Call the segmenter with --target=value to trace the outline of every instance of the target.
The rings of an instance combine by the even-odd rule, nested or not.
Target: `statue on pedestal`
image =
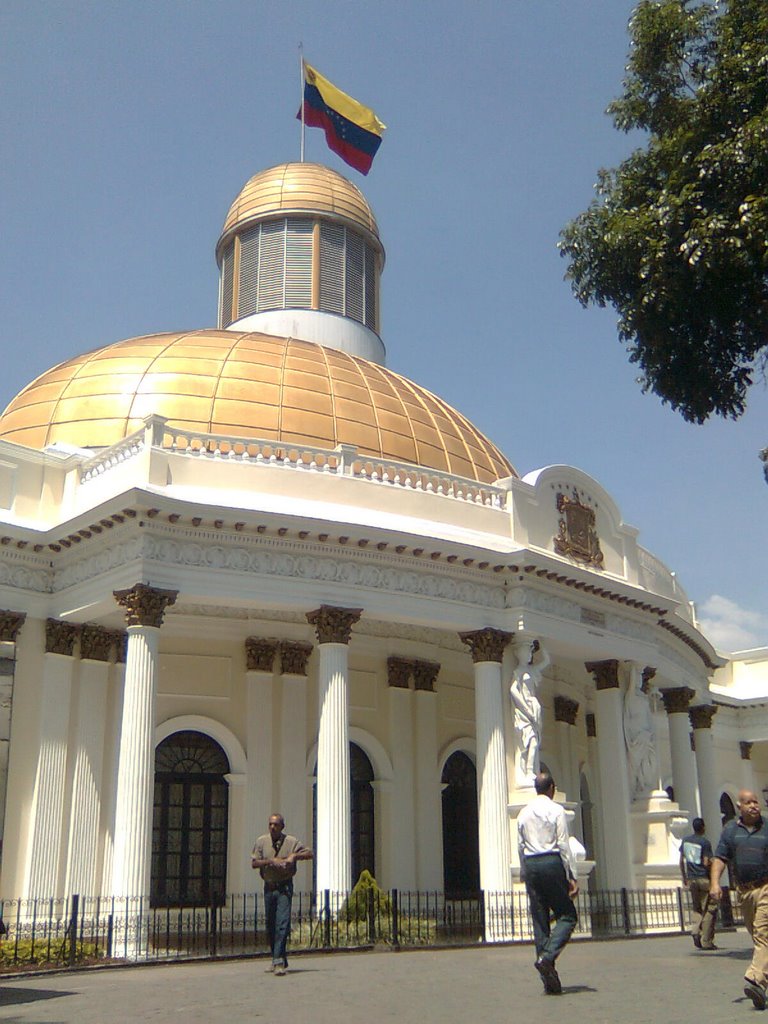
[[[539,772],[539,755],[541,740],[541,706],[539,695],[543,672],[550,662],[550,658],[535,638],[530,644],[516,644],[517,665],[514,671],[510,687],[510,694],[513,706],[516,741],[516,781],[518,786],[532,786],[534,777]]]
[[[633,798],[650,795],[658,786],[659,782],[655,734],[650,699],[647,692],[647,685],[638,666],[631,665],[629,683],[624,702],[623,717],[624,738],[628,754],[630,793]]]

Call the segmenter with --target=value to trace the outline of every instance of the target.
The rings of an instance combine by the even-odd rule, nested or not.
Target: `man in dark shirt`
[[[285,975],[287,968],[286,946],[290,929],[293,882],[297,861],[312,859],[313,853],[296,838],[284,832],[285,823],[281,814],[274,814],[269,817],[268,828],[269,832],[257,839],[252,856],[252,867],[259,870],[264,883],[265,915],[272,959],[272,964],[268,970],[278,976]]]
[[[722,895],[720,879],[727,864],[738,892],[745,924],[753,940],[753,959],[745,974],[744,993],[750,998],[757,1009],[765,1010],[768,979],[768,822],[761,816],[759,799],[753,791],[741,790],[738,796],[739,817],[726,825],[716,848],[711,870],[710,895],[719,901]]]
[[[694,919],[692,934],[694,946],[699,949],[713,950],[717,948],[713,942],[718,903],[710,895],[710,868],[713,856],[712,846],[705,834],[705,821],[698,816],[692,821],[693,833],[682,840],[680,851],[680,867],[683,884],[690,892]]]

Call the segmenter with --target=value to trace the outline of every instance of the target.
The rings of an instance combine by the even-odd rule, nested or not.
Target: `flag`
[[[360,103],[336,87],[315,69],[304,61],[304,92],[303,103],[304,123],[311,127],[321,127],[324,131],[329,148],[363,175],[367,174],[382,140],[382,135],[386,127],[371,109]],[[301,118],[301,108],[296,117]]]

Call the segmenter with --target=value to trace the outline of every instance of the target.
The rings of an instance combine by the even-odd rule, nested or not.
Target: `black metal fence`
[[[267,951],[263,898],[259,892],[226,896],[210,906],[150,907],[144,899],[91,898],[8,900],[0,904],[0,970],[31,964],[75,965],[108,960],[157,961],[192,958],[253,955]],[[370,891],[361,894],[296,893],[293,900],[290,949],[307,951],[357,948],[381,944],[394,948],[530,941],[534,938],[525,892],[482,893],[466,898],[451,898],[440,892]],[[583,892],[577,899],[579,918],[574,938],[605,938],[687,932],[691,913],[689,893],[681,888],[660,889]],[[728,896],[724,917],[728,923],[741,923],[739,912]]]

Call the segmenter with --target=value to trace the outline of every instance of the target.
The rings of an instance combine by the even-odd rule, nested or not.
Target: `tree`
[[[566,276],[582,305],[614,306],[619,315],[619,337],[642,372],[639,381],[644,391],[652,391],[689,421],[701,423],[713,413],[736,419],[744,412],[747,390],[768,362],[768,3],[764,0],[641,0],[629,22],[631,44],[623,94],[607,108],[618,130],[646,132],[646,146],[635,150],[617,169],[599,171],[595,198],[588,208],[562,231],[559,249],[570,262]]]

